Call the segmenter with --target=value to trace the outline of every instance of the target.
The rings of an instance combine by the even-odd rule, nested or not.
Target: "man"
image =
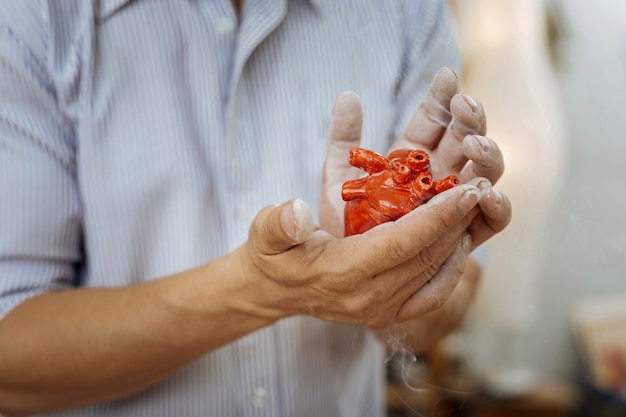
[[[0,91],[0,294],[0,410],[10,415],[61,411],[56,415],[285,415],[382,415],[386,329],[397,323],[417,338],[407,348],[423,350],[459,323],[471,300],[479,272],[468,252],[505,226],[511,213],[507,198],[490,187],[502,173],[502,158],[496,144],[485,136],[485,118],[479,103],[458,93],[458,75],[445,65],[454,65],[456,52],[444,3],[431,1],[382,2],[260,1],[77,1],[1,2]],[[431,153],[435,177],[457,172],[464,183],[397,221],[360,235],[342,239],[340,185],[355,175],[347,163],[347,149],[359,145],[385,153],[391,147],[420,147]]]

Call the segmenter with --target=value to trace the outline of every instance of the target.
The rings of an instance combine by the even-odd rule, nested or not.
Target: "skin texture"
[[[443,69],[436,77],[425,104],[419,109],[394,147],[427,149],[435,177],[444,171],[459,176],[462,184],[439,194],[396,221],[387,222],[358,235],[343,237],[342,183],[356,178],[347,157],[350,148],[359,146],[362,118],[360,101],[354,93],[341,94],[334,107],[328,132],[327,155],[323,170],[322,202],[319,226],[314,224],[312,212],[304,202],[294,200],[262,209],[251,224],[248,240],[232,253],[186,272],[140,284],[117,288],[84,288],[40,294],[22,303],[0,321],[0,413],[18,415],[68,408],[126,397],[147,388],[193,360],[283,318],[295,315],[307,315],[330,321],[368,326],[378,330],[383,341],[389,339],[389,328],[399,325],[418,336],[407,348],[427,349],[462,320],[478,283],[478,270],[469,258],[471,250],[505,227],[512,213],[508,199],[491,187],[503,170],[501,154],[495,142],[481,136],[484,119],[481,106],[472,108],[465,97],[458,94],[458,77],[451,69]],[[444,125],[434,123],[433,111],[442,111]]]

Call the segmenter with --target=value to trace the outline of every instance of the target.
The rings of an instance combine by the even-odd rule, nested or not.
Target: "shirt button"
[[[247,224],[248,223],[250,222],[251,218],[249,211],[245,209],[241,208],[237,208],[235,211],[235,218],[239,221]]]
[[[224,34],[228,34],[233,31],[235,26],[231,19],[223,18],[216,22],[216,28],[220,33]]]
[[[268,391],[263,388],[260,388],[260,387],[255,389],[252,395],[252,403],[255,407],[262,408],[266,405],[268,397]]]

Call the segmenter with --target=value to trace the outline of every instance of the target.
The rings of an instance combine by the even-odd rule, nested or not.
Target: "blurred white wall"
[[[463,55],[463,89],[481,101],[487,114],[488,135],[496,140],[503,151],[506,169],[497,186],[510,197],[513,207],[513,218],[507,229],[488,243],[490,257],[477,308],[482,319],[500,327],[525,328],[534,320],[535,310],[529,307],[535,297],[538,275],[546,257],[539,247],[547,221],[547,215],[555,200],[555,194],[561,187],[566,149],[564,124],[556,81],[546,48],[542,0],[462,0],[457,3],[458,17]]]
[[[550,69],[545,42],[543,0],[457,0],[461,38],[471,56],[466,89],[484,102],[488,117],[488,133],[501,143],[507,159],[508,170],[500,185],[514,200],[514,221],[511,228],[494,240],[490,248],[492,256],[480,302],[459,339],[470,360],[479,368],[510,366],[528,367],[539,373],[567,379],[576,377],[576,357],[567,318],[575,304],[591,295],[626,291],[626,3],[613,0],[555,0],[566,31],[561,48],[562,66],[556,70]],[[490,43],[474,39],[481,31],[499,42]],[[519,106],[517,111],[506,114],[511,105]],[[490,14],[492,22],[483,19]]]
[[[538,300],[540,316],[530,337],[521,340],[526,359],[539,369],[558,376],[571,377],[575,360],[567,325],[570,312],[578,302],[598,294],[626,292],[626,3],[613,0],[559,0],[558,5],[563,14],[567,31],[563,46],[563,67],[559,73],[559,84],[568,130],[568,148],[566,178],[546,233],[546,248],[552,261],[548,263],[540,275],[541,289]]]

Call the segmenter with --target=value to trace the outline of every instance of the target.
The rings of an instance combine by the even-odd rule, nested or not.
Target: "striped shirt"
[[[457,52],[444,0],[246,0],[239,20],[228,0],[58,0],[0,1],[0,318],[26,298],[42,292],[84,286],[122,286],[165,276],[200,265],[229,252],[246,240],[250,222],[261,207],[297,197],[318,207],[328,119],[335,98],[345,89],[359,93],[364,109],[363,146],[385,153],[422,100],[438,67],[457,64]],[[128,399],[56,414],[66,416],[377,416],[384,415],[384,347],[367,328],[329,323],[309,317],[293,317],[253,333],[186,366],[161,383]]]

